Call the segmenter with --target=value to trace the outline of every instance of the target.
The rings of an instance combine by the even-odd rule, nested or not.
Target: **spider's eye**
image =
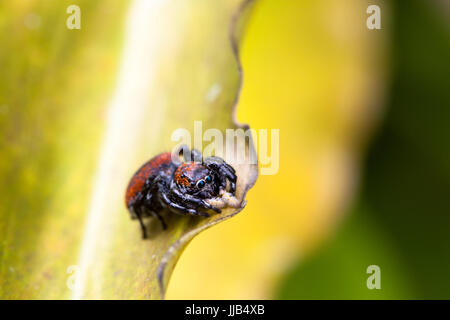
[[[207,175],[209,176],[206,176],[205,181],[208,183],[210,183],[212,180],[211,176]]]
[[[203,180],[199,180],[197,183],[197,187],[199,188],[203,188],[205,185],[205,181]]]

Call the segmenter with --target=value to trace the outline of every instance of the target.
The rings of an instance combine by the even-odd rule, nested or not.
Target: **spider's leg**
[[[168,195],[171,191],[168,186],[167,179],[162,176],[158,176],[155,180],[157,188],[157,192],[159,196],[160,201],[174,211],[186,215],[186,214],[197,215],[207,217],[209,217],[209,214],[202,212],[200,212],[195,209],[185,207],[171,200]]]
[[[198,215],[200,216],[209,217],[209,214],[202,212],[200,212],[194,209],[187,208],[181,205],[170,200],[166,194],[167,193],[161,192],[160,194],[163,202],[172,209],[179,213],[186,214]]]
[[[223,160],[222,158],[214,156],[213,156],[206,158],[204,162],[206,166],[212,166],[221,170],[227,171],[229,175],[235,175],[236,172],[234,168]]]
[[[163,230],[166,230],[167,229],[167,225],[163,218],[159,213],[155,211],[151,211],[152,215],[157,218],[160,222],[162,226]]]
[[[151,193],[147,193],[145,200],[148,209],[154,217],[155,217],[159,220],[162,225],[163,230],[167,230],[167,226],[163,218],[156,210],[150,209],[151,207],[152,209],[152,200],[153,196]]]
[[[202,153],[198,150],[196,149],[192,149],[191,152],[191,161],[196,162],[197,162],[201,163],[202,161],[202,157],[203,159]]]
[[[217,172],[214,172],[214,175],[219,187],[219,190],[225,190],[227,185],[227,181],[228,181],[226,177]]]
[[[236,186],[237,176],[236,176],[234,168],[228,164],[224,162],[222,165],[220,165],[219,171],[230,181],[230,185],[231,193],[233,193],[234,194],[236,190]]]
[[[204,212],[200,212],[194,209],[187,208],[177,203],[172,201],[168,198],[166,194],[162,193],[161,195],[164,202],[171,208],[180,213],[185,214],[199,215],[200,216],[209,217],[209,214],[208,214]]]
[[[130,209],[132,209],[136,216],[139,222],[142,232],[142,238],[145,239],[147,238],[146,228],[144,222],[143,223],[142,212],[143,214],[142,210],[143,210],[142,206],[138,207],[134,206]]]
[[[236,184],[237,178],[235,169],[224,161],[224,160],[218,157],[209,157],[205,159],[204,164],[209,168],[213,170],[221,176],[223,176],[229,180],[230,182],[230,190],[232,194],[234,194],[236,190]],[[222,186],[223,184],[223,180],[221,180]]]
[[[182,156],[185,162],[202,162],[202,154],[199,150],[195,149],[190,150],[189,146],[185,144],[178,146],[178,148],[175,152],[175,155],[179,157]]]
[[[221,209],[215,207],[206,202],[204,199],[198,198],[191,195],[185,194],[179,191],[175,186],[171,186],[171,192],[176,195],[179,199],[185,202],[191,203],[203,208],[208,209],[210,209],[218,213],[222,213]]]
[[[183,157],[184,161],[189,161],[191,160],[187,159],[187,156],[190,156],[190,149],[187,144],[183,144],[179,146],[177,150],[176,148],[175,154],[178,158],[178,159],[181,163],[180,157]]]
[[[185,214],[190,213],[187,208],[184,207],[172,201],[167,195],[170,191],[165,182],[160,178],[158,179],[157,180],[157,186],[158,188],[157,193],[159,194],[159,198],[162,203],[171,208],[181,212]]]

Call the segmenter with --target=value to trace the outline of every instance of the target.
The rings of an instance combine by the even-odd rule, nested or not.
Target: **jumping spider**
[[[191,150],[186,146],[182,146],[178,153],[172,154],[168,152],[160,154],[149,160],[134,174],[129,183],[125,198],[126,206],[130,212],[132,219],[138,219],[142,230],[143,239],[147,237],[143,217],[154,216],[160,221],[164,230],[168,227],[160,213],[163,209],[167,209],[171,212],[179,214],[209,217],[207,210],[212,210],[219,214],[224,206],[238,206],[235,196],[237,176],[234,168],[228,164],[220,157],[208,157],[202,160],[202,154],[196,149]],[[182,154],[184,162],[179,159]]]

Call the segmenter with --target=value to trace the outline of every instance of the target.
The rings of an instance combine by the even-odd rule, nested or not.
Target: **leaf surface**
[[[2,159],[1,173],[7,183],[0,189],[9,191],[4,195],[7,206],[2,209],[1,298],[137,299],[158,299],[163,297],[172,271],[179,256],[191,239],[201,231],[237,214],[241,209],[228,209],[207,219],[166,214],[165,218],[169,228],[164,232],[157,221],[146,221],[150,239],[142,240],[138,223],[131,220],[123,202],[125,189],[131,176],[141,164],[160,152],[171,150],[175,144],[170,138],[175,129],[185,128],[193,134],[194,120],[202,121],[202,129],[215,128],[223,132],[228,128],[247,128],[233,121],[233,112],[239,95],[241,78],[235,54],[237,45],[231,46],[229,28],[240,1],[136,1],[80,3],[83,18],[81,31],[70,31],[65,28],[66,8],[70,3],[61,2],[58,6],[31,3],[30,7],[10,4],[0,8],[0,15],[12,14],[8,22],[13,27],[34,12],[39,12],[40,25],[36,30],[14,29],[32,49],[13,57],[12,52],[17,52],[19,43],[3,37],[8,51],[3,54],[10,68],[12,85],[2,82],[2,96],[14,109],[14,114],[2,121],[2,143],[8,146],[8,157]],[[238,174],[237,196],[242,200],[257,178],[257,163],[234,166]],[[25,128],[25,134],[13,135],[16,126]],[[245,148],[247,155],[254,151],[250,139]],[[26,89],[26,96],[19,89],[20,85]]]

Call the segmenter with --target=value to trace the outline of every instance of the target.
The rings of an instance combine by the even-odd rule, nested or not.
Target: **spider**
[[[211,216],[206,211],[211,210],[221,214],[221,208],[227,205],[237,207],[235,195],[237,178],[235,169],[219,157],[208,157],[202,160],[202,154],[196,149],[189,150],[188,146],[182,145],[178,152],[173,155],[169,152],[159,154],[144,164],[132,177],[126,191],[125,202],[132,219],[138,219],[141,227],[143,240],[147,237],[145,226],[143,222],[143,217],[154,216],[160,221],[164,230],[168,227],[160,213],[164,208],[173,213],[206,217]],[[184,162],[180,161],[179,155],[183,155]]]

